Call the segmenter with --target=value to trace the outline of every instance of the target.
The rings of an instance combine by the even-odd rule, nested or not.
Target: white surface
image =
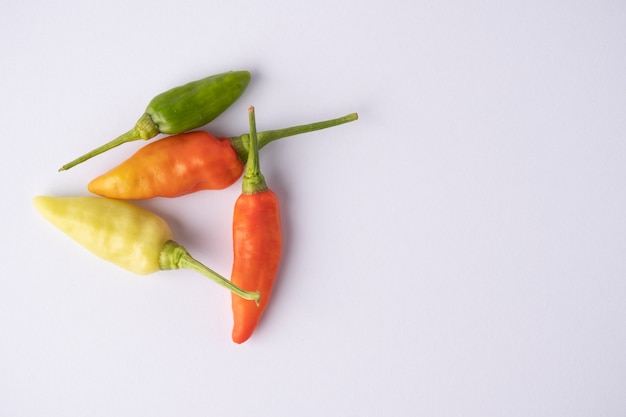
[[[626,409],[626,194],[626,4],[618,1],[519,1],[507,2],[337,1],[153,1],[59,2],[23,0],[0,5],[0,102],[2,151],[2,277],[0,285],[0,416],[623,416]],[[283,204],[286,250],[272,304],[253,338],[240,347],[230,342],[230,298],[224,290],[191,272],[178,271],[139,277],[97,259],[47,224],[31,207],[34,194],[85,195],[87,182],[146,144],[131,143],[64,173],[56,173],[59,165],[129,129],[154,94],[187,81],[230,69],[250,69],[254,78],[243,98],[206,129],[227,136],[247,131],[246,107],[255,104],[259,129],[271,129],[359,112],[359,122],[275,143],[261,151],[262,168]],[[140,202],[169,220],[179,241],[202,261],[228,276],[232,260],[230,229],[233,203],[241,188],[239,183],[222,192],[204,192],[179,199]]]

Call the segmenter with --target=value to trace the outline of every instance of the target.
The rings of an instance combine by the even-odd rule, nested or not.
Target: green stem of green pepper
[[[184,247],[173,241],[167,241],[161,251],[159,258],[160,270],[188,269],[201,274],[241,297],[247,300],[252,300],[259,304],[260,295],[259,291],[246,291],[235,285],[225,278],[192,257]]]
[[[358,113],[352,113],[342,117],[308,124],[299,125],[281,129],[258,132],[257,136],[258,140],[258,150],[276,140],[291,136],[323,129],[339,125],[358,120]],[[250,147],[250,136],[248,132],[237,137],[231,137],[229,139],[240,160],[245,164],[248,159],[248,154]]]
[[[85,154],[62,166],[58,171],[65,171],[95,156],[128,142],[143,139],[149,139],[159,134],[160,132],[159,128],[148,114],[144,113],[132,129],[113,140]]]

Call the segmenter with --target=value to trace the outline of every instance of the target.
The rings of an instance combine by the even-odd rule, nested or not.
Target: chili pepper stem
[[[286,137],[323,129],[347,123],[358,119],[358,113],[352,113],[342,117],[319,122],[295,126],[283,129],[271,130],[257,133],[259,149],[263,147],[272,141]]]
[[[59,170],[59,172],[67,170],[91,158],[109,150],[125,143],[141,139],[149,139],[160,133],[158,126],[147,113],[144,113],[132,129],[109,142],[85,154],[62,166]]]
[[[260,149],[272,142],[279,139],[287,137],[324,129],[335,126],[358,120],[358,113],[350,113],[350,114],[337,118],[323,121],[289,127],[287,128],[257,132],[258,142],[258,148]],[[247,160],[250,147],[250,134],[246,133],[236,137],[230,138],[231,144],[236,151],[240,159],[244,164]]]
[[[242,190],[244,194],[256,194],[267,190],[268,188],[264,177],[260,170],[259,156],[258,137],[256,130],[255,113],[254,106],[249,106],[250,144],[250,151],[248,155],[244,177],[242,183]]]
[[[167,241],[160,253],[159,263],[162,270],[184,269],[188,269],[201,274],[246,300],[253,300],[259,306],[260,295],[259,291],[247,291],[242,289],[192,257],[184,247],[173,241]]]

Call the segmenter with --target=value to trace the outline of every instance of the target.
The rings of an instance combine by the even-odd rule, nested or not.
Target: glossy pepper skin
[[[259,167],[254,108],[250,107],[251,148],[242,185],[242,192],[235,204],[233,219],[233,245],[234,255],[231,281],[242,288],[258,288],[262,295],[258,306],[254,303],[232,297],[232,306],[234,322],[231,339],[236,343],[243,343],[252,335],[268,304],[280,262],[282,250],[282,239],[279,201],[275,193],[268,188]]]
[[[96,197],[61,197],[39,196],[33,200],[36,209],[41,215],[60,230],[90,251],[101,258],[137,274],[144,275],[158,271],[185,268],[198,272],[242,297],[251,300],[253,305],[260,295],[255,291],[244,291],[196,260],[181,246],[172,240],[173,236],[171,229],[163,219],[155,214],[126,202]]]
[[[188,131],[203,126],[216,118],[228,108],[243,94],[249,83],[251,76],[248,71],[232,71],[211,76],[176,87],[158,95],[151,100],[146,109],[145,113],[150,116],[153,123],[157,126],[160,133],[171,134],[176,134]]]
[[[216,190],[225,188],[236,182],[242,175],[249,154],[250,138],[248,133],[237,137],[221,138],[204,131],[196,131],[167,137],[144,146],[129,158],[106,173],[92,180],[88,185],[89,192],[105,197],[128,200],[162,197],[176,197],[202,190]],[[322,129],[357,120],[359,115],[353,113],[339,118],[281,129],[267,131],[257,133],[259,149],[275,140],[290,136]]]
[[[85,154],[62,166],[59,171],[66,170],[91,158],[124,143],[141,139],[151,139],[160,133],[171,134],[177,134],[192,130],[207,124],[216,118],[234,103],[243,94],[249,83],[252,75],[247,71],[232,71],[214,75],[176,87],[158,95],[150,101],[144,113],[132,129],[113,140]]]

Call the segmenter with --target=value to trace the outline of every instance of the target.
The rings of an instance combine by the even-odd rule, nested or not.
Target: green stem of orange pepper
[[[287,137],[320,130],[336,126],[358,120],[358,113],[351,113],[337,118],[279,129],[257,132],[258,142],[258,149],[261,149],[273,141]],[[244,164],[248,159],[248,151],[250,147],[250,134],[243,134],[237,137],[233,137],[229,138],[233,147]]]
[[[257,288],[262,294],[259,305],[232,296],[232,304],[234,323],[231,337],[235,343],[243,343],[251,336],[268,304],[280,262],[282,247],[282,240],[279,202],[275,193],[269,189],[260,169],[254,109],[252,106],[249,111],[250,133],[250,150],[242,186],[242,192],[235,204],[233,219],[233,241],[234,257],[231,281],[242,288]]]

